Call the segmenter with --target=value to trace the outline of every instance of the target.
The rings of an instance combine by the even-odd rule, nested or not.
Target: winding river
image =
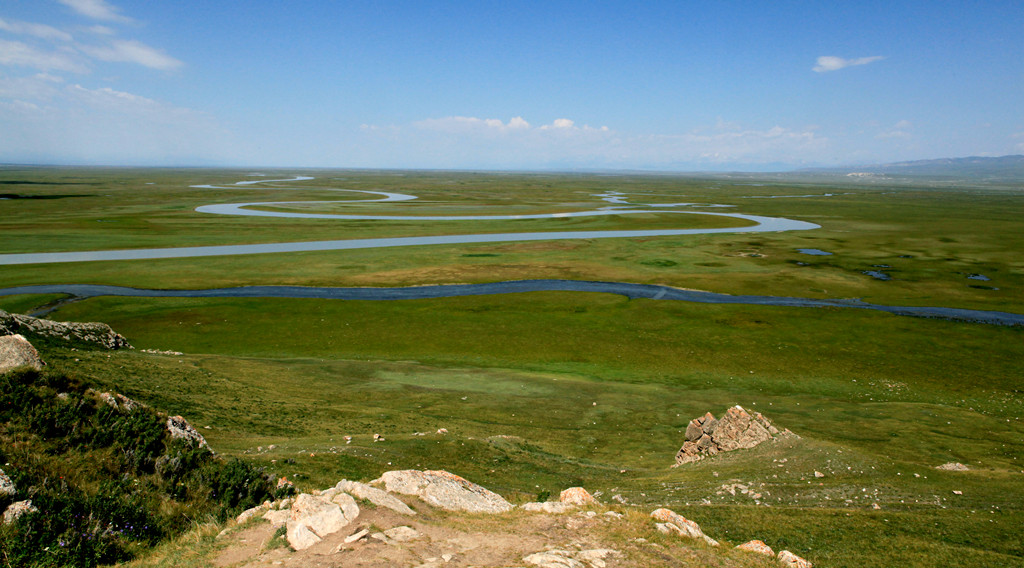
[[[850,308],[876,310],[902,316],[947,319],[1010,326],[1024,325],[1024,315],[1005,312],[933,307],[888,306],[863,302],[859,300],[837,300],[771,296],[733,295],[680,289],[663,286],[630,283],[549,279],[495,282],[491,283],[380,288],[307,287],[295,286],[250,286],[214,289],[184,290],[141,289],[116,286],[77,284],[35,285],[0,289],[0,296],[22,294],[68,294],[71,301],[99,296],[110,296],[176,298],[294,298],[379,301],[448,298],[452,297],[549,291],[585,292],[618,294],[628,298],[703,303],[760,305],[817,308]]]
[[[723,233],[773,232],[817,229],[819,225],[790,219],[722,212],[665,210],[672,207],[713,207],[717,206],[688,203],[645,205],[633,205],[629,207],[604,207],[588,211],[525,215],[413,216],[322,214],[248,209],[254,206],[270,207],[294,204],[340,203],[336,201],[277,201],[206,205],[195,208],[200,213],[301,219],[455,221],[507,220],[623,215],[657,212],[737,218],[753,222],[753,226],[720,228],[641,230],[528,232],[518,233],[443,235],[389,238],[357,239],[190,247],[180,247],[40,253],[0,254],[0,265],[132,260],[343,250],[432,245],[553,240],[652,237]],[[414,200],[415,196],[403,194],[360,190],[330,189],[336,191],[374,195],[378,198],[339,202],[344,203],[387,202]],[[303,181],[315,178],[300,176],[289,180],[258,180],[238,182],[235,186],[287,181]],[[231,189],[230,186],[197,185],[192,187],[206,189]],[[626,203],[620,194],[609,200],[613,203]],[[299,188],[272,187],[273,190],[294,190]]]
[[[719,216],[749,220],[755,225],[743,227],[651,230],[576,231],[448,235],[214,246],[13,254],[0,254],[0,265],[196,257],[452,244],[553,240],[649,237],[723,233],[773,232],[817,229],[819,225],[790,219],[732,213],[670,209],[682,207],[729,207],[715,204],[682,203],[637,205],[629,203],[625,193],[613,191],[594,196],[611,205],[587,211],[522,215],[413,216],[322,214],[250,209],[257,206],[268,207],[316,203],[339,203],[335,201],[290,201],[237,203],[199,206],[195,211],[210,214],[307,219],[453,221],[506,220],[619,215],[658,212]],[[422,286],[394,288],[347,288],[280,286],[258,286],[197,290],[163,290],[80,284],[35,285],[0,289],[0,295],[31,294],[65,294],[71,297],[68,301],[99,296],[169,297],[209,298],[214,297],[249,298],[307,298],[353,300],[401,300],[546,291],[594,292],[618,294],[631,298],[725,304],[738,304],[801,307],[870,309],[905,316],[948,319],[1002,325],[1024,325],[1024,315],[1005,312],[933,307],[891,306],[867,303],[857,300],[826,300],[774,296],[730,295],[632,283],[557,280],[524,280],[477,284]],[[416,196],[378,191],[331,189],[335,191],[364,194],[374,197],[340,203],[393,202],[414,200]],[[284,180],[256,180],[237,182],[234,187],[270,183],[303,181],[315,178],[299,176]],[[232,189],[224,186],[197,185],[201,189]],[[293,187],[274,187],[265,189],[284,190],[300,189]]]

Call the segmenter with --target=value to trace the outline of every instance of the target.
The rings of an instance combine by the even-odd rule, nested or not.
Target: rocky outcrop
[[[708,545],[717,547],[720,544],[715,540],[705,535],[697,523],[686,518],[668,509],[661,508],[651,512],[651,517],[658,521],[657,527],[659,531],[669,534],[675,534],[686,537],[705,541]]]
[[[172,438],[179,439],[183,439],[202,448],[209,448],[208,444],[203,436],[181,416],[172,416],[167,419],[166,427]]]
[[[0,374],[19,367],[26,366],[38,370],[42,368],[44,364],[37,351],[28,340],[19,334],[0,336]]]
[[[676,465],[692,462],[721,452],[751,448],[774,437],[793,435],[789,430],[780,431],[758,412],[751,413],[737,405],[727,410],[725,415],[719,420],[709,412],[701,417],[691,420],[686,431],[686,440],[676,456]]]
[[[87,343],[108,349],[132,348],[125,338],[110,328],[107,324],[95,322],[86,323],[70,322],[60,322],[9,313],[0,309],[0,335],[28,333],[46,337]]]
[[[514,507],[499,495],[454,474],[442,470],[433,471],[401,470],[386,472],[375,483],[383,483],[387,491],[416,496],[429,504],[446,510],[482,513],[500,513],[509,511]]]
[[[957,462],[950,462],[938,466],[934,469],[949,471],[968,471],[969,467],[961,463]]]

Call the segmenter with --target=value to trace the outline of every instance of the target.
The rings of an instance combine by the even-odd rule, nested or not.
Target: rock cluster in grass
[[[16,368],[25,366],[39,370],[44,364],[37,351],[28,340],[18,333],[13,335],[0,336],[0,373],[8,371]]]
[[[439,530],[446,535],[445,543],[466,542],[466,535],[451,537],[451,530],[430,526],[445,521],[426,509],[419,514],[397,495],[416,497],[427,506],[454,512],[495,515],[505,514],[516,508],[500,496],[459,476],[443,470],[399,470],[386,472],[368,484],[341,479],[334,487],[262,504],[244,512],[235,519],[239,524],[258,519],[266,520],[275,528],[285,527],[285,537],[291,548],[317,557],[342,551],[371,550],[363,547],[382,544],[407,550],[411,547],[426,560],[420,567],[440,568],[453,560],[452,550],[433,558],[426,557]],[[517,508],[540,514],[562,514],[577,511],[563,521],[545,520],[539,526],[563,526],[575,536],[570,543],[551,542],[541,550],[536,544],[519,552],[525,565],[541,568],[605,568],[624,552],[601,546],[577,532],[590,524],[629,522],[624,514],[613,511],[594,511],[604,507],[583,487],[572,487],[561,492],[559,501],[527,503]],[[699,542],[701,546],[719,547],[720,543],[705,534],[697,523],[664,507],[650,513],[655,530],[665,534]],[[794,568],[812,568],[809,562],[787,551],[777,554],[763,541],[755,540],[739,545],[737,549],[777,558],[781,564]],[[395,558],[379,548],[379,562],[386,562]],[[642,537],[632,542],[658,548]],[[401,515],[408,521],[397,523],[394,513]],[[378,512],[362,511],[361,503]],[[463,550],[471,550],[480,545],[475,542]],[[386,515],[379,514],[381,509],[389,509]]]
[[[728,451],[753,448],[761,443],[779,436],[789,436],[794,435],[788,429],[781,431],[759,412],[749,412],[738,405],[728,409],[722,419],[717,419],[709,412],[703,416],[691,420],[686,431],[686,440],[676,456],[676,466]]]
[[[0,335],[11,335],[26,332],[44,337],[62,339],[66,341],[82,342],[91,344],[108,349],[133,348],[126,339],[112,329],[107,324],[95,322],[82,323],[76,322],[60,322],[9,313],[0,309]]]
[[[952,471],[968,471],[969,467],[961,463],[957,462],[950,462],[935,467],[939,470]]]

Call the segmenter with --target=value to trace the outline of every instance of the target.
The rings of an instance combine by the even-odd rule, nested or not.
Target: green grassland
[[[50,318],[105,321],[130,339],[137,351],[103,352],[50,347],[43,353],[53,370],[76,375],[192,420],[220,453],[246,457],[312,488],[346,477],[371,479],[386,469],[442,467],[521,501],[577,484],[643,506],[666,505],[697,521],[710,536],[736,544],[755,537],[798,552],[821,566],[1024,566],[1024,395],[1024,329],[896,316],[864,310],[691,304],[595,294],[537,293],[389,302],[276,299],[193,299],[95,298],[63,305]],[[810,220],[823,228],[803,232],[487,244],[143,261],[7,266],[0,269],[0,286],[66,282],[169,288],[199,288],[254,284],[393,286],[532,278],[559,278],[653,283],[719,292],[829,298],[858,297],[874,303],[942,306],[1024,312],[1022,187],[897,182],[890,186],[768,180],[764,186],[727,178],[418,172],[310,172],[317,180],[287,184],[302,190],[190,189],[188,185],[235,183],[245,171],[45,170],[0,170],[0,180],[37,182],[0,185],[0,193],[57,198],[0,200],[1,252],[14,252],[517,231],[722,226],[730,220],[675,214],[500,222],[361,222],[221,217],[194,213],[194,206],[218,202],[349,198],[316,186],[402,192],[421,196],[422,203],[359,204],[359,212],[378,214],[476,214],[570,210],[605,205],[590,195],[621,190],[635,203],[716,203],[736,205],[736,212]],[[734,403],[759,411],[800,436],[670,469],[688,420],[709,410],[718,415]],[[0,308],[24,312],[53,301],[55,296],[5,296]],[[861,273],[883,263],[894,280],[881,282]],[[732,482],[755,487],[761,498],[722,490]],[[969,472],[938,471],[934,467],[953,460],[970,465]],[[303,211],[348,212],[348,207],[319,204]],[[834,256],[802,256],[796,248],[823,248]],[[183,355],[146,354],[141,349],[180,351]],[[813,194],[817,197],[750,198]]]

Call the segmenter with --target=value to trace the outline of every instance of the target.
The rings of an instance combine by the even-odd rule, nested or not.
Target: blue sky
[[[6,0],[0,6],[0,162],[20,163],[510,169],[772,170],[815,165],[870,163],[957,156],[1024,153],[1024,5],[1018,0],[1002,2],[731,2],[727,1],[659,2],[427,2],[244,1]]]

